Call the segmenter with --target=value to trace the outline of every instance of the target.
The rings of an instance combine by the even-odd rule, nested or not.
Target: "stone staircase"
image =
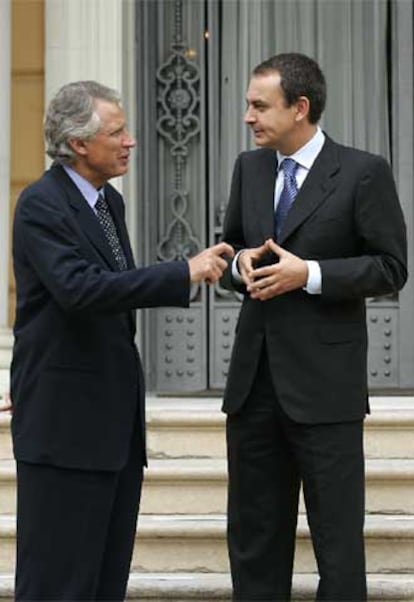
[[[230,600],[230,582],[225,537],[226,471],[224,429],[224,418],[220,411],[220,398],[159,398],[149,395],[147,417],[150,464],[146,476],[128,594],[129,599],[144,602],[203,600],[214,602]],[[371,400],[372,414],[366,421],[367,491],[366,542],[370,601],[414,601],[414,397],[376,397]],[[10,417],[0,413],[0,602],[13,600],[12,588],[15,540],[15,473],[9,433]],[[303,509],[298,526],[294,584],[294,600],[313,600],[317,581],[314,561]],[[10,336],[0,331],[0,374],[7,369],[7,361],[1,362],[10,357]]]
[[[6,391],[7,392],[9,388],[9,368],[11,359],[12,347],[13,340],[11,332],[8,330],[0,329],[0,403]]]

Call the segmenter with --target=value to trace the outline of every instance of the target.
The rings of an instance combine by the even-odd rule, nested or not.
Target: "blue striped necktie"
[[[287,215],[294,201],[298,191],[295,175],[298,165],[297,161],[287,158],[282,161],[280,168],[283,170],[284,180],[284,184],[275,213],[275,230],[276,240],[278,241]]]

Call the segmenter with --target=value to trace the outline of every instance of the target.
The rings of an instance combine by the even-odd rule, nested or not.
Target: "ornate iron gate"
[[[189,258],[207,245],[208,215],[206,196],[207,176],[205,93],[205,72],[204,4],[187,2],[144,1],[137,3],[137,28],[138,34],[137,67],[146,109],[139,137],[142,156],[138,158],[138,180],[142,160],[144,164],[144,173],[139,188],[147,210],[144,220],[146,224],[143,258],[149,261],[171,261]],[[170,392],[203,391],[208,387],[208,302],[206,285],[193,285],[191,293],[191,307],[185,310],[173,308],[153,310],[146,315],[146,358],[150,358],[150,364],[146,366],[151,389]]]
[[[219,0],[192,1],[188,0],[140,0],[137,4],[138,141],[138,185],[142,232],[141,258],[144,262],[169,261],[190,257],[202,248],[220,240],[233,162],[237,152],[249,144],[247,131],[242,122],[243,97],[234,105],[234,90],[225,88],[232,75],[234,57],[227,57],[228,73],[222,58],[220,31],[223,26],[223,6],[230,7]],[[222,389],[225,383],[240,299],[217,285],[207,288],[204,284],[192,287],[190,309],[168,308],[146,312],[144,321],[146,370],[150,388],[159,392],[169,393],[202,392]],[[389,390],[413,384],[400,380],[400,302],[397,297],[368,301],[369,357],[369,375],[371,388]],[[238,76],[247,79],[249,71],[245,65],[238,65]],[[227,137],[231,140],[226,148]]]

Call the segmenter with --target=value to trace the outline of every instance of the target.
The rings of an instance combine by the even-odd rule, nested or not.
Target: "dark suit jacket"
[[[138,352],[134,343],[135,327],[135,308],[162,306],[187,306],[189,302],[190,284],[188,265],[183,261],[135,269],[124,218],[124,205],[121,195],[108,183],[105,187],[105,195],[111,210],[128,263],[129,270],[120,273],[95,214],[72,181],[61,167],[53,166],[42,178],[27,188],[19,198],[14,219],[13,253],[17,295],[17,307],[14,331],[15,341],[11,370],[11,394],[13,406],[12,429],[15,456],[18,460],[84,469],[120,469],[126,461],[132,429],[140,418],[144,426],[144,380]]]
[[[311,295],[303,290],[297,290],[263,302],[245,295],[239,316],[223,407],[225,412],[234,413],[242,406],[252,385],[263,344],[267,349],[274,385],[280,402],[288,414],[298,422],[313,423],[348,421],[363,418],[367,407],[367,339],[365,297],[395,293],[403,286],[407,277],[406,260],[406,230],[390,167],[381,157],[339,145],[327,139],[299,192],[286,220],[279,244],[301,258],[318,260],[322,275],[322,295]],[[237,249],[257,247],[273,234],[274,190],[276,174],[276,154],[270,148],[241,153],[236,161],[227,213],[225,218],[223,239]],[[231,281],[228,269],[223,284],[244,290]]]

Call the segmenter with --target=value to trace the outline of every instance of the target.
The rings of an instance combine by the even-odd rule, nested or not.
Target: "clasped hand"
[[[243,281],[252,299],[267,300],[271,298],[305,286],[308,278],[308,267],[306,261],[295,255],[287,251],[275,243],[272,239],[268,239],[262,246],[250,249],[246,249],[242,251],[238,258],[238,268]],[[279,260],[263,267],[255,267],[265,255],[269,254],[269,252],[273,253]]]

